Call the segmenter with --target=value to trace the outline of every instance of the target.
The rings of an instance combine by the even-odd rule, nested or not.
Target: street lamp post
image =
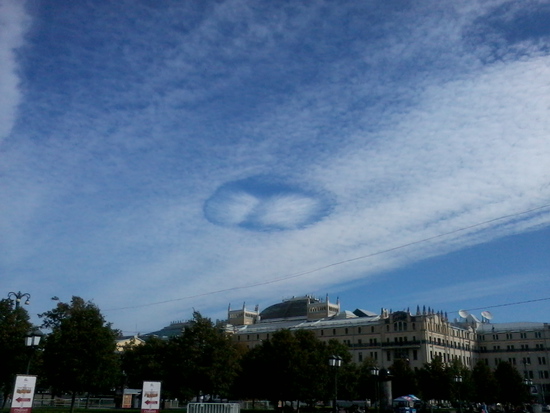
[[[25,345],[30,348],[32,352],[31,353],[27,366],[26,374],[29,375],[31,361],[34,354],[34,349],[38,346],[43,335],[43,334],[38,328],[34,328],[25,338]]]
[[[336,355],[332,355],[329,359],[329,366],[333,368],[334,370],[334,383],[333,404],[333,413],[337,413],[337,376],[338,368],[341,367],[342,363],[342,358]]]
[[[462,411],[461,406],[460,387],[463,380],[462,376],[460,375],[455,375],[453,378],[453,379],[456,384],[457,388],[458,408],[459,413],[463,412]]]
[[[20,291],[16,293],[14,292],[9,292],[8,295],[8,299],[9,299],[13,302],[15,302],[15,308],[18,309],[23,298],[26,298],[26,300],[23,304],[28,305],[30,304],[30,299],[31,297],[29,293],[21,293]]]
[[[533,380],[527,377],[525,377],[523,383],[524,383],[526,387],[527,393],[530,399],[529,401],[530,403],[532,402],[531,398],[532,394],[532,390]]]
[[[375,392],[374,394],[375,402],[377,402],[376,411],[378,413],[379,411],[379,385],[378,378],[380,370],[375,366],[370,369],[370,374],[374,377],[375,385]]]

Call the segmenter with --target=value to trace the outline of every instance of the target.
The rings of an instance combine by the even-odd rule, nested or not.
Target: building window
[[[387,356],[387,361],[391,361],[391,352],[389,351],[386,352]]]
[[[333,335],[336,335],[336,329],[333,329]]]
[[[363,361],[363,356],[362,352],[359,352],[358,355],[358,361],[361,362]]]
[[[546,357],[538,357],[538,361],[540,365],[544,365],[548,364],[546,362]]]
[[[416,349],[413,349],[413,360],[418,360],[418,354]]]
[[[358,327],[358,332],[360,335],[362,331],[361,327]]]

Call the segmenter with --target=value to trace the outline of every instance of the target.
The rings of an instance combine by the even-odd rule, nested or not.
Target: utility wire
[[[490,306],[486,306],[484,307],[467,309],[466,311],[487,310],[485,309],[492,308],[511,306],[530,303],[543,301],[550,300],[550,296],[545,298],[533,299],[529,300],[510,303],[501,304]],[[454,311],[452,312],[448,312],[451,313],[455,313],[458,311]]]
[[[427,242],[465,231],[480,227],[499,221],[520,216],[549,208],[550,204],[495,218],[440,234],[404,244],[398,246],[356,257],[336,262],[312,269],[252,284],[238,286],[172,299],[156,302],[116,308],[108,309],[104,311],[111,311],[141,308],[159,305],[173,302],[186,300],[233,291],[253,288],[276,283],[305,276],[325,269],[384,254]],[[541,300],[546,300],[550,298],[540,299]]]

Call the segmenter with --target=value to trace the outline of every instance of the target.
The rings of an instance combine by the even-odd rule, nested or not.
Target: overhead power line
[[[480,227],[496,222],[528,214],[550,208],[550,203],[539,207],[515,213],[502,216],[440,234],[386,249],[367,254],[336,262],[312,269],[260,282],[217,290],[171,299],[149,303],[135,305],[108,309],[104,311],[113,311],[140,308],[154,306],[179,301],[187,300],[239,290],[248,289],[280,282],[301,277],[333,267],[338,266],[352,262],[365,259],[384,254],[445,237],[451,235]],[[550,299],[550,298],[545,298],[537,301]],[[502,306],[515,304],[503,304]]]

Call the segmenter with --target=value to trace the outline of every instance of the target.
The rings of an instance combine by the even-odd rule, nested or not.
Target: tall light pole
[[[18,309],[23,298],[26,298],[26,300],[23,304],[28,305],[30,304],[30,299],[31,297],[29,293],[21,293],[20,291],[16,293],[14,292],[9,292],[8,295],[8,299],[9,299],[13,302],[15,302],[15,308]]]
[[[341,357],[336,355],[332,355],[329,359],[329,366],[333,368],[334,370],[334,384],[333,405],[333,413],[337,413],[337,376],[338,368],[341,367],[343,361]]]

